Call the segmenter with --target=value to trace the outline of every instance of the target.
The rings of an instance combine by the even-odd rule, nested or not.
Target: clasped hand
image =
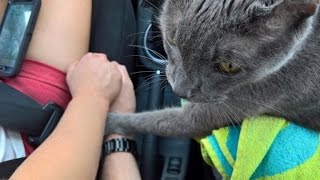
[[[134,91],[134,87],[126,69],[126,67],[121,65],[116,62],[110,62],[105,54],[88,53],[79,61],[77,61],[70,65],[67,74],[67,83],[69,86],[70,91],[73,98],[86,98],[95,99],[102,103],[103,107],[104,105],[107,110],[114,112],[135,112],[136,103]]]

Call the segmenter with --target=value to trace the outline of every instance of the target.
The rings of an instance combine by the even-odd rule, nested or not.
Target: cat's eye
[[[221,62],[217,64],[217,67],[222,71],[225,73],[227,73],[233,75],[239,73],[241,69],[241,67],[233,63],[225,62]]]

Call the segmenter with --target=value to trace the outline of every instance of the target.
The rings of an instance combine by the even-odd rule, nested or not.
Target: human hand
[[[134,89],[134,87],[130,78],[128,74],[127,70],[125,66],[119,65],[118,68],[122,75],[122,87],[118,97],[117,98],[111,106],[110,108],[110,112],[114,112],[131,113],[135,112],[136,106],[136,99]],[[113,140],[111,139],[124,138],[133,139],[133,136],[125,136],[116,134],[112,134],[104,138],[106,141]]]
[[[122,76],[118,68],[118,64],[115,62],[110,62],[104,54],[88,53],[81,60],[74,63],[69,67],[67,74],[67,83],[69,86],[71,94],[73,98],[80,97],[84,97],[92,99],[96,98],[104,101],[107,106],[113,102],[118,95],[121,89],[122,83]]]
[[[122,75],[122,87],[120,92],[118,96],[110,108],[110,112],[114,112],[131,113],[135,112],[136,106],[136,100],[133,83],[132,82],[128,74],[126,67],[121,65],[118,65],[118,68],[120,72]]]

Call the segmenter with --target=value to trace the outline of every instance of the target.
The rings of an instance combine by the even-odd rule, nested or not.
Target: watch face
[[[137,153],[136,148],[136,142],[132,140],[124,138],[120,138],[116,139],[113,139],[104,143],[104,155],[107,155],[116,152],[127,152],[131,153],[135,155]]]

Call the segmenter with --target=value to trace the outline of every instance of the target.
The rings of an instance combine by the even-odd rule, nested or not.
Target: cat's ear
[[[261,16],[270,14],[274,9],[275,8],[284,2],[284,0],[256,0],[252,2],[253,3],[249,6],[249,13],[250,13],[256,16]]]

